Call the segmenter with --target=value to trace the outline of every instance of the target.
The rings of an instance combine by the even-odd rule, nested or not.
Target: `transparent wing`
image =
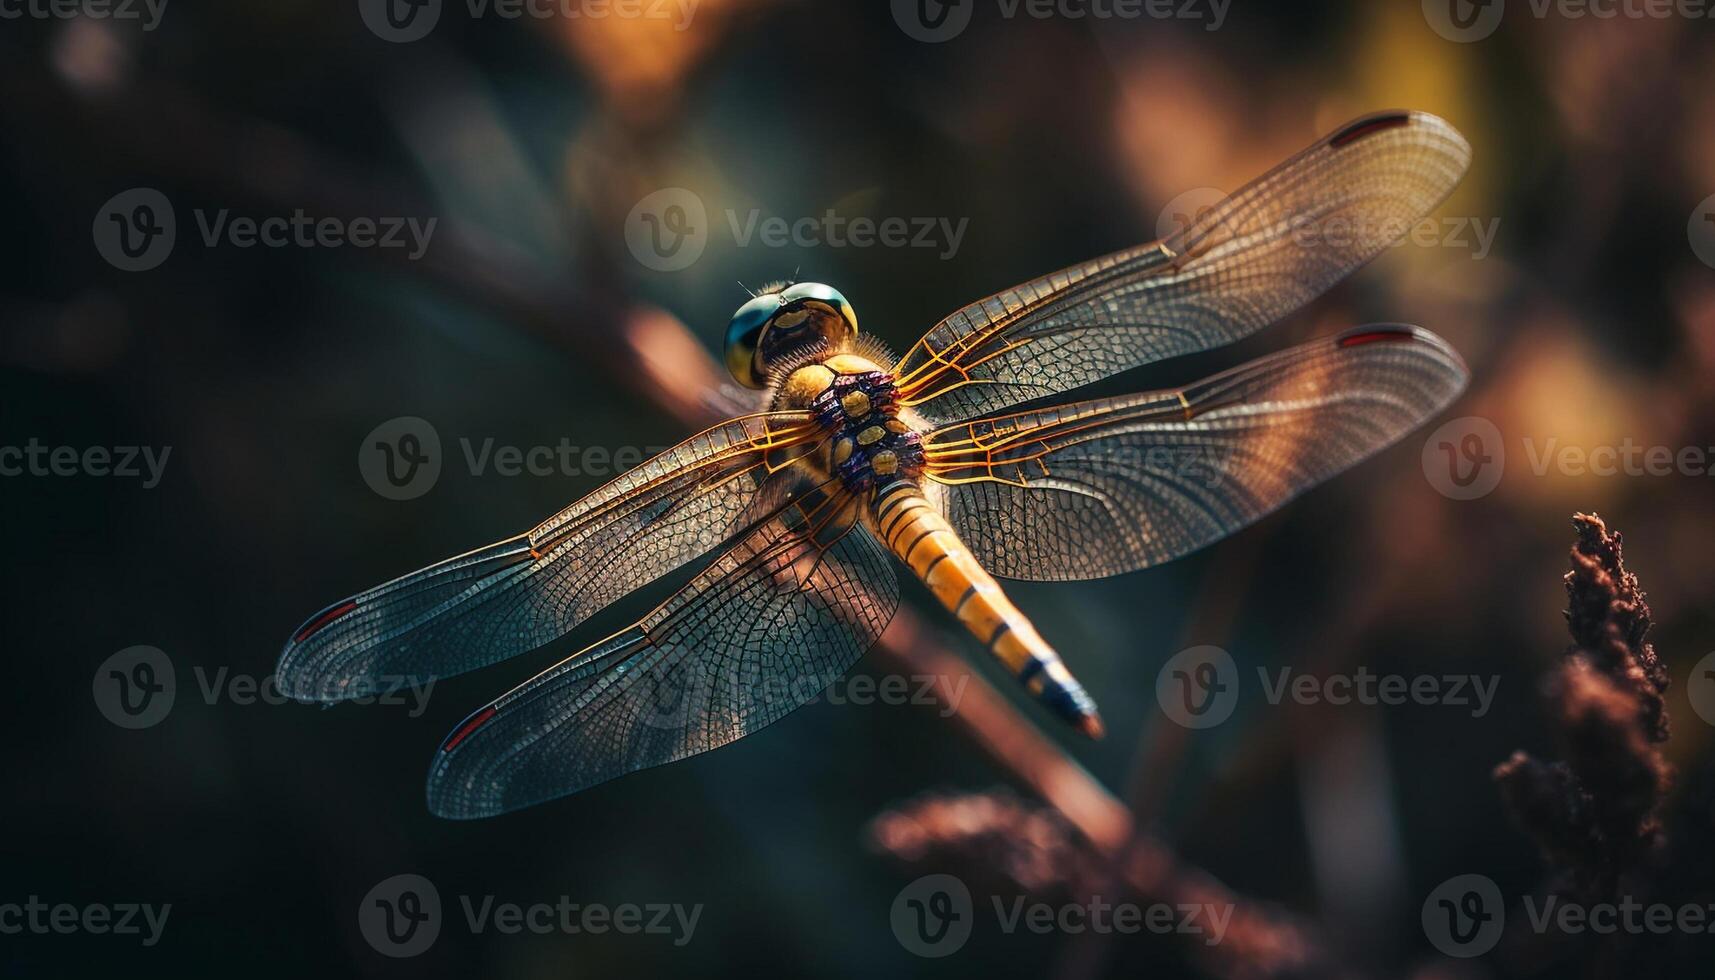
[[[896,365],[903,405],[916,407],[933,425],[962,420],[1074,388],[1143,364],[1231,343],[1284,316],[1314,298],[1399,239],[1448,195],[1469,165],[1470,146],[1447,122],[1422,112],[1395,112],[1357,119],[1212,207],[1168,239],[1104,257],[1037,279],[965,307],[932,328]]]
[[[712,750],[769,725],[810,699],[849,668],[878,637],[897,608],[898,584],[887,553],[857,521],[859,501],[840,489],[825,495],[819,489],[767,517],[656,611],[629,629],[579,652],[475,713],[446,739],[432,764],[426,793],[431,811],[450,819],[490,816],[575,792],[623,774]]]
[[[929,492],[974,554],[996,575],[1031,580],[1076,580],[1102,577],[1157,564],[1205,546],[1267,515],[1294,497],[1392,443],[1447,406],[1465,386],[1467,371],[1456,353],[1435,334],[1405,326],[1371,326],[1261,358],[1183,389],[1076,403],[947,426],[925,439]]]
[[[311,618],[286,645],[277,672],[282,691],[300,700],[331,701],[368,695],[406,682],[462,673],[535,648],[559,638],[598,609],[726,541],[770,475],[810,448],[821,436],[805,413],[770,413],[739,418],[710,429],[632,469],[526,533],[444,561],[346,599]]]

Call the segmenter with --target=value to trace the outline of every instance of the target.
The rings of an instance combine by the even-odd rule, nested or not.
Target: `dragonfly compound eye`
[[[842,350],[859,332],[855,311],[840,291],[821,283],[796,283],[773,290],[766,290],[738,308],[727,328],[725,357],[728,368],[739,383],[757,390],[766,386],[769,366],[803,349],[806,344],[822,342],[830,352]]]

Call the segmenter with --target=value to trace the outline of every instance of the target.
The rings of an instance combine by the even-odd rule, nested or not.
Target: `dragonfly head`
[[[725,360],[729,369],[738,383],[757,390],[766,387],[770,366],[816,342],[822,342],[830,352],[840,351],[858,335],[858,321],[852,306],[838,290],[821,283],[802,282],[766,288],[734,312],[726,334]]]

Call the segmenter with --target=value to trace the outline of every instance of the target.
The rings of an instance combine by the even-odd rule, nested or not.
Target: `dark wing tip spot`
[[[356,600],[346,600],[327,609],[307,622],[294,634],[293,641],[299,643],[355,609],[357,605]]]
[[[1339,348],[1348,348],[1361,346],[1373,343],[1404,342],[1416,339],[1416,333],[1413,328],[1405,326],[1396,327],[1366,327],[1346,332],[1337,338],[1336,343]]]
[[[1367,116],[1352,122],[1329,138],[1330,145],[1335,149],[1343,148],[1378,132],[1409,125],[1411,121],[1411,112],[1397,111]]]
[[[458,727],[443,743],[439,750],[442,753],[451,752],[465,739],[497,714],[497,708],[491,705],[475,713]]]

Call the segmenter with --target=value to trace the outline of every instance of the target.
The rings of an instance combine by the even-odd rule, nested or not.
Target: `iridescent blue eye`
[[[756,360],[760,339],[768,320],[781,307],[779,294],[764,294],[755,297],[739,308],[730,320],[725,340],[725,359],[730,372],[739,383],[750,388],[765,388],[757,369]]]
[[[727,328],[725,356],[728,368],[739,383],[757,389],[767,387],[769,366],[814,342],[823,342],[831,352],[842,350],[859,332],[855,311],[839,291],[823,283],[795,283],[754,297],[735,312]]]

